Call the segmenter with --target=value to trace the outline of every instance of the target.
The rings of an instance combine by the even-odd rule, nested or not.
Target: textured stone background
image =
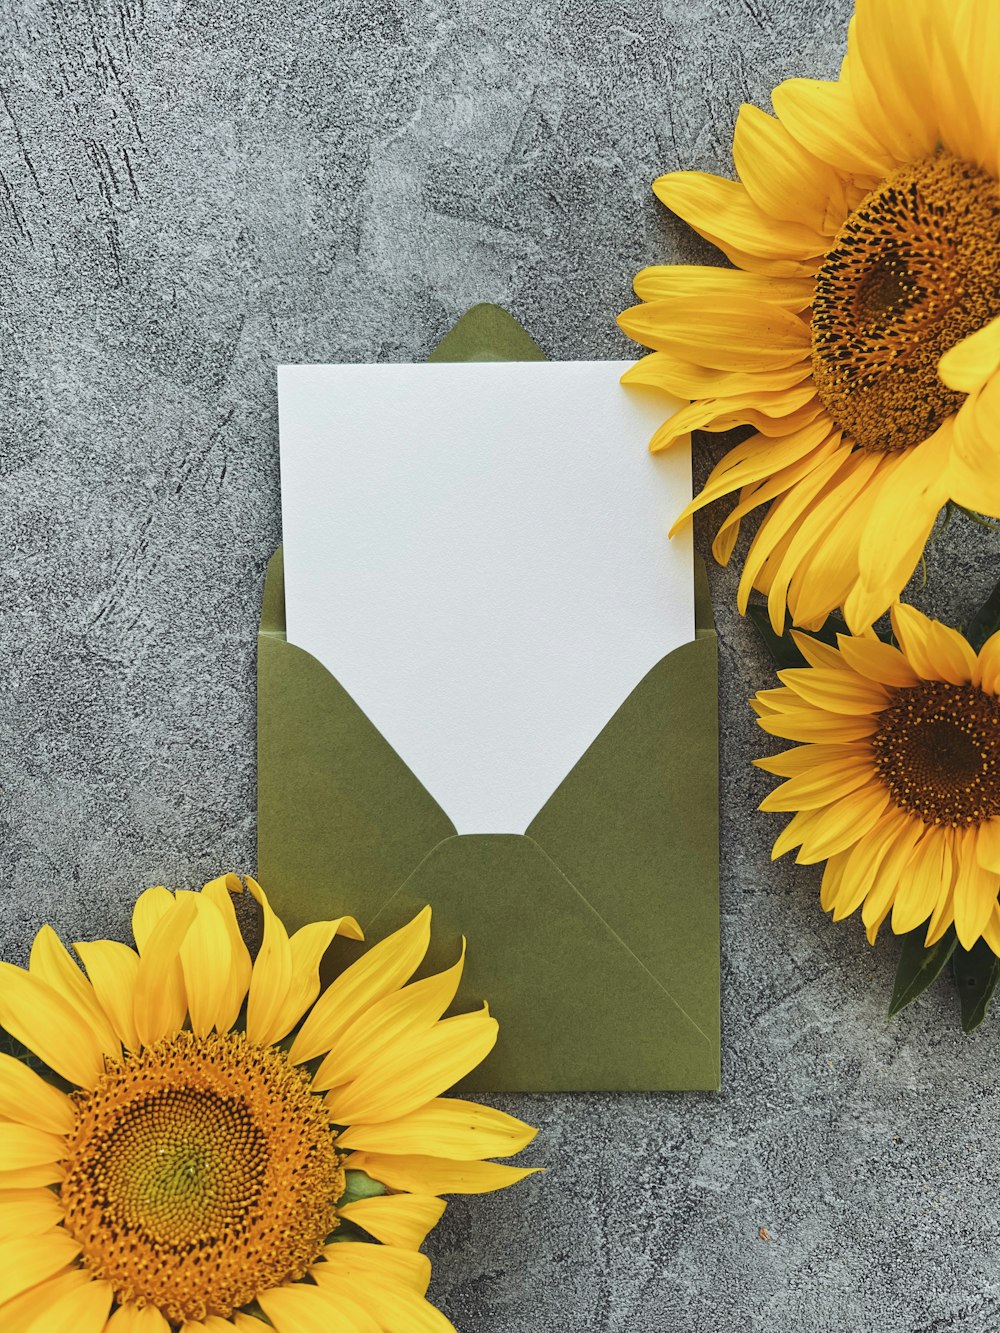
[[[134,892],[152,881],[192,887],[224,866],[250,872],[254,862],[254,639],[265,559],[280,538],[274,364],[279,361],[421,359],[470,303],[505,303],[555,358],[631,356],[611,317],[629,301],[629,275],[646,261],[705,258],[708,249],[653,203],[648,184],[660,171],[686,165],[728,173],[736,107],[792,73],[834,74],[843,45],[847,0],[217,0],[5,0],[0,6],[0,864],[4,956],[23,962],[32,932],[48,918],[70,937],[125,933]],[[768,680],[768,662],[732,609],[733,575],[713,571],[722,652],[724,1089],[720,1096],[509,1098],[510,1107],[543,1127],[532,1156],[552,1171],[496,1198],[455,1202],[433,1243],[434,1295],[464,1333],[955,1331],[986,1333],[998,1327],[996,1017],[969,1039],[956,1032],[954,997],[944,985],[888,1027],[883,1018],[896,955],[891,939],[869,951],[857,923],[831,927],[818,909],[816,870],[768,863],[777,818],[752,814],[769,781],[747,763],[762,747],[743,700]],[[932,553],[922,604],[961,621],[996,577],[996,538],[957,523]],[[701,442],[701,476],[719,447]]]

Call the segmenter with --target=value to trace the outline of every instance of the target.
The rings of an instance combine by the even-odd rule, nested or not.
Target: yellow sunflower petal
[[[0,1191],[0,1240],[43,1234],[59,1225],[63,1220],[64,1212],[61,1202],[54,1192],[46,1188]]]
[[[86,1271],[78,1267],[72,1267],[43,1282],[34,1286],[0,1306],[0,1327],[6,1333],[27,1333],[40,1311],[44,1312],[66,1292],[89,1284],[92,1279]]]
[[[716,297],[709,305],[704,299],[679,297],[638,305],[622,313],[617,320],[625,333],[642,344],[723,371],[766,371],[794,366],[808,358],[810,346],[809,326],[804,320],[779,306],[736,295],[730,298]],[[761,388],[769,387],[762,379]]]
[[[444,1314],[418,1294],[403,1287],[372,1282],[363,1278],[338,1276],[325,1279],[335,1288],[337,1297],[344,1295],[359,1302],[363,1301],[376,1314],[383,1328],[406,1330],[405,1333],[456,1333],[454,1327]]]
[[[463,939],[461,956],[450,969],[413,983],[381,999],[364,1011],[336,1038],[314,1077],[313,1086],[317,1091],[337,1086],[357,1076],[375,1060],[384,1054],[403,1047],[419,1032],[426,1031],[444,1014],[454,1000],[463,971],[466,945]]]
[[[980,866],[977,860],[978,829],[960,830],[955,887],[955,928],[962,948],[971,949],[991,918],[997,904],[1000,876]]]
[[[174,895],[162,886],[154,886],[140,894],[133,908],[132,917],[132,930],[138,951],[142,953],[146,947],[153,930],[164,915],[171,911],[174,905]]]
[[[38,931],[32,944],[29,962],[29,972],[50,986],[77,1010],[91,1028],[103,1051],[114,1058],[121,1057],[121,1046],[116,1033],[97,997],[93,987],[63,945],[53,928],[46,924]]]
[[[318,963],[335,935],[341,933],[353,939],[363,939],[362,931],[352,917],[310,924],[298,932],[298,943],[294,949],[283,924],[271,908],[264,892],[254,879],[247,880],[250,891],[261,906],[264,922],[263,941],[253,968],[249,990],[246,1031],[249,1040],[260,1045],[269,1045],[283,1038],[298,1021],[304,1010],[319,991]],[[303,975],[296,975],[296,968],[303,969]]]
[[[37,977],[9,963],[0,963],[0,1025],[51,1068],[72,1083],[90,1089],[104,1069],[104,1051],[86,1020],[65,997]]]
[[[111,1316],[107,1327],[108,1333],[170,1333],[170,1326],[158,1309],[148,1305],[140,1308],[132,1304],[125,1304],[118,1307]]]
[[[801,385],[811,377],[811,364],[807,361],[780,369],[770,369],[765,372],[751,370],[725,371],[696,364],[690,360],[657,350],[643,357],[624,372],[620,381],[623,385],[654,389],[681,401],[704,398],[730,396],[765,387],[775,392]],[[717,272],[732,272],[728,270],[713,270]]]
[[[113,1290],[109,1282],[93,1279],[84,1284],[74,1285],[63,1291],[25,1327],[25,1333],[52,1333],[56,1330],[70,1330],[74,1333],[104,1333],[113,1298]]]
[[[340,1216],[360,1227],[384,1244],[418,1250],[429,1233],[437,1224],[444,1212],[446,1206],[443,1200],[433,1195],[399,1194],[357,1200],[338,1209]]]
[[[383,1325],[356,1300],[351,1298],[355,1293],[345,1290],[331,1291],[319,1285],[297,1283],[274,1288],[260,1294],[258,1301],[277,1333],[384,1333]]]
[[[338,1035],[350,1025],[358,1015],[385,996],[399,989],[413,974],[425,955],[430,939],[430,907],[424,909],[405,926],[368,950],[328,986],[315,1003],[292,1044],[288,1057],[296,1064],[327,1052]]]
[[[65,1136],[53,1134],[24,1124],[0,1123],[0,1158],[6,1170],[17,1170],[30,1167],[36,1167],[59,1162],[65,1157],[66,1145]]]
[[[828,859],[824,867],[821,879],[820,900],[822,909],[826,912],[832,911],[840,895],[845,869],[849,856],[849,852],[837,853]]]
[[[197,913],[193,895],[186,895],[172,900],[166,911],[162,913],[140,946],[140,961],[136,976],[134,1010],[137,1034],[142,1045],[150,1045],[179,1030],[183,1026],[187,1011],[187,999],[180,956],[181,945]]]
[[[814,271],[829,242],[828,238],[811,228],[773,218],[758,207],[743,184],[695,171],[679,171],[663,176],[654,182],[653,190],[663,203],[719,249],[738,267],[747,267],[742,261],[747,257],[782,261],[787,277]]]
[[[941,379],[949,388],[964,393],[970,393],[979,389],[994,375],[1000,371],[1000,315],[981,328],[962,339],[943,354],[938,363],[938,373]]]
[[[997,695],[1000,691],[1000,632],[996,632],[988,639],[980,650],[972,682],[979,686],[986,694]]]
[[[996,76],[996,53],[1000,48],[1000,7],[980,0],[960,0],[954,11],[957,27],[957,38],[962,56],[962,62],[971,92],[979,113],[981,137],[975,148],[973,160],[996,179],[1000,168],[998,153],[1000,146],[1000,88]]]
[[[438,1195],[455,1193],[476,1194],[491,1192],[505,1188],[541,1170],[541,1168],[517,1168],[493,1162],[464,1162],[424,1155],[401,1155],[367,1152],[354,1152],[348,1160],[348,1168],[360,1170],[393,1189]]]
[[[199,1037],[205,1037],[222,1019],[227,1007],[230,971],[232,965],[231,938],[222,914],[211,899],[199,894],[179,894],[178,898],[189,898],[194,908],[194,915],[180,945],[180,958],[187,1006],[192,1031]]]
[[[1000,874],[1000,817],[994,817],[983,822],[976,829],[975,847],[977,860],[980,866],[996,874]]]
[[[843,670],[843,663],[837,649],[808,634],[792,629],[791,636],[793,641],[806,660],[809,666],[827,670]]]
[[[656,453],[671,447],[694,430],[714,432],[728,431],[737,426],[751,425],[766,439],[774,439],[773,448],[776,454],[780,452],[780,441],[825,415],[811,384],[781,390],[755,389],[737,396],[697,400],[676,410],[654,434],[649,443],[650,452]],[[800,446],[792,461],[802,455]],[[736,488],[729,485],[727,492]]]
[[[791,778],[769,793],[760,803],[758,808],[766,812],[784,812],[819,808],[843,797],[872,781],[874,774],[871,759],[862,757],[841,765],[825,766]]]
[[[855,741],[871,735],[877,730],[877,721],[874,717],[851,716],[840,714],[830,714],[817,709],[803,709],[759,717],[758,726],[769,734],[792,741],[823,743]]]
[[[353,1124],[339,1135],[338,1146],[388,1153],[419,1153],[460,1160],[470,1160],[513,1156],[534,1140],[538,1130],[492,1107],[452,1098],[437,1098],[405,1116],[380,1124]]]
[[[777,551],[781,553],[782,540],[791,541],[804,514],[808,512],[817,497],[850,460],[850,446],[844,446],[825,459],[797,486],[774,503],[758,529],[747,555],[738,590],[738,608],[744,613],[752,590],[769,556]],[[772,616],[772,623],[777,633],[782,632],[784,625],[782,617],[776,625]]]
[[[906,840],[911,821],[894,809],[890,810],[847,851],[840,888],[832,907],[834,922],[846,919],[863,903],[881,872],[881,867],[900,842]],[[900,852],[901,864],[906,860]]]
[[[878,866],[878,870],[863,902],[861,915],[868,934],[869,942],[873,943],[879,928],[891,909],[903,869],[911,858],[918,839],[922,836],[924,827],[920,820],[909,818],[904,818],[899,829]]]
[[[783,82],[772,90],[771,100],[780,121],[805,149],[843,174],[881,179],[898,165],[893,154],[875,141],[860,121],[854,101],[846,84],[796,78]]]
[[[947,893],[952,873],[951,855],[944,829],[931,828],[916,845],[909,860],[902,870],[892,909],[892,930],[898,934],[906,934],[930,918],[941,896]]]
[[[877,683],[856,674],[842,662],[837,669],[811,667],[780,670],[777,674],[780,681],[806,702],[832,713],[848,715],[865,715],[884,708],[889,701],[890,692]]]
[[[894,646],[877,640],[838,635],[838,644],[843,660],[859,674],[879,683],[896,689],[913,687],[921,678],[901,651]]]
[[[914,540],[923,545],[939,512],[949,497],[949,472],[953,443],[953,422],[949,420],[928,439],[894,458],[890,457],[881,470],[858,550],[860,581],[868,591],[869,601],[876,612],[864,625],[853,624],[852,629],[867,628],[899,594],[912,573]],[[900,496],[905,496],[905,509],[900,504]]]
[[[373,1061],[349,1083],[326,1094],[327,1109],[332,1123],[346,1126],[357,1121],[376,1123],[406,1115],[452,1086],[485,1059],[495,1044],[499,1027],[484,1005],[482,1010],[442,1020],[429,1029],[413,1035],[405,1047],[388,1051]]]
[[[954,419],[954,448],[949,462],[947,478],[950,498],[973,511],[1000,517],[1000,372],[989,380],[984,387],[966,398]]]
[[[831,240],[845,219],[849,210],[840,179],[831,168],[807,151],[778,120],[752,105],[744,104],[739,110],[734,133],[733,156],[738,175],[753,201],[770,216],[801,225]]]
[[[1000,903],[998,905],[983,931],[983,938],[994,953],[1000,956]]]
[[[873,784],[858,789],[817,812],[820,816],[808,830],[796,858],[797,864],[814,864],[852,845],[875,825],[889,802],[889,793],[880,785]]]
[[[945,681],[958,685],[970,682],[976,670],[977,662],[976,655],[967,640],[957,631],[925,616],[915,608],[899,602],[892,609],[892,623],[895,635],[901,644],[908,660],[924,679]]]
[[[931,78],[939,141],[956,156],[967,161],[977,159],[984,136],[984,128],[976,99],[970,86],[951,15],[947,14],[948,6],[933,5],[931,13],[936,13],[939,20],[934,26]]]
[[[336,1242],[326,1246],[322,1253],[323,1262],[315,1264],[311,1272],[318,1280],[334,1286],[341,1278],[375,1278],[377,1282],[410,1290],[422,1295],[428,1290],[432,1267],[426,1256],[408,1249],[355,1242]]]
[[[715,500],[742,488],[812,453],[825,442],[829,434],[829,425],[821,419],[796,429],[786,438],[779,441],[771,441],[761,435],[728,453],[714,470],[698,494],[675,521],[672,532],[691,515]]]
[[[0,1054],[0,1118],[20,1123],[55,1134],[68,1134],[72,1129],[76,1120],[73,1105],[68,1096],[45,1080],[21,1060],[6,1054]]]
[[[10,1300],[56,1274],[79,1255],[81,1247],[64,1229],[58,1228],[41,1235],[0,1241],[0,1304]]]
[[[776,755],[752,760],[753,765],[767,772],[784,777],[793,777],[812,772],[828,765],[835,765],[847,761],[860,759],[866,756],[866,750],[855,744],[837,745],[803,745]]]
[[[290,939],[292,962],[292,984],[286,999],[281,1024],[289,1023],[288,1031],[295,1025],[320,993],[319,965],[336,934],[358,941],[365,939],[362,931],[354,917],[343,917],[334,920],[310,923],[299,929]]]
[[[243,939],[233,903],[234,894],[243,893],[243,886],[236,874],[227,874],[209,882],[202,888],[202,896],[212,901],[222,917],[229,936],[230,948],[230,968],[226,980],[227,986],[224,998],[220,1005],[217,1027],[218,1032],[228,1031],[236,1021],[248,992],[252,970],[252,964],[249,952]]]
[[[845,573],[852,579],[857,566],[856,541],[843,545],[838,535],[846,525],[855,526],[857,509],[866,501],[873,478],[885,465],[883,456],[856,450],[813,497],[808,513],[800,516],[791,540],[772,571],[767,589],[769,616],[775,630],[784,623],[786,602],[793,604],[798,600],[790,591],[792,584],[801,585],[804,565],[808,565],[811,586],[832,585],[838,591]],[[828,562],[831,549],[848,562],[848,569],[830,568]],[[817,568],[822,552],[823,568]]]
[[[54,1163],[41,1166],[0,1171],[0,1191],[19,1190],[53,1185],[62,1181],[65,1176],[65,1169],[62,1164]]]
[[[845,73],[861,125],[900,163],[918,159],[933,151],[937,137],[937,124],[929,92],[932,62],[927,37],[930,18],[925,0],[909,0],[905,6],[888,7],[880,0],[858,0],[850,29]]]
[[[783,306],[796,313],[811,307],[815,284],[808,278],[780,278],[713,266],[683,265],[650,265],[637,273],[633,285],[635,293],[642,301],[652,301],[675,297],[706,297],[739,295]]]
[[[119,1040],[130,1052],[138,1049],[139,1042],[135,1024],[135,986],[139,965],[139,955],[125,944],[115,941],[99,940],[90,942],[75,942],[73,947],[83,963],[95,993]]]

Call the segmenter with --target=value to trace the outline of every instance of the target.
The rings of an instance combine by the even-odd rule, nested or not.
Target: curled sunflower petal
[[[264,892],[256,881],[248,879],[249,890],[261,906],[264,920],[263,940],[250,980],[247,1017],[247,1036],[258,1045],[268,1045],[286,1036],[319,991],[318,964],[335,935],[339,933],[355,940],[364,938],[354,918],[344,917],[332,921],[313,923],[297,933],[295,945],[290,939],[283,924],[271,908]]]
[[[436,1196],[406,1193],[361,1199],[343,1206],[338,1210],[341,1217],[365,1230],[383,1244],[406,1249],[419,1249],[429,1233],[437,1224],[445,1210],[445,1202]]]
[[[487,1193],[506,1188],[531,1175],[539,1172],[542,1168],[520,1168],[489,1161],[461,1161],[418,1154],[395,1154],[358,1151],[349,1158],[349,1167],[363,1171],[393,1189],[438,1195]]]
[[[374,1060],[353,1080],[326,1095],[327,1108],[332,1123],[345,1126],[357,1121],[375,1123],[404,1115],[431,1100],[450,1087],[485,1059],[495,1044],[499,1027],[485,1005],[482,1010],[443,1020],[412,1036],[405,1048],[390,1050]]]
[[[405,926],[373,946],[331,983],[320,996],[307,1016],[290,1049],[290,1057],[294,1063],[304,1062],[328,1051],[336,1038],[363,1012],[384,997],[397,990],[413,975],[426,953],[430,938],[430,908],[426,907]]]

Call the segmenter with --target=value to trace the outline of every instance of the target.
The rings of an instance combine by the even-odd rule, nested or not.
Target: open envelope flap
[[[528,835],[552,858],[613,936],[670,996],[684,1020],[704,1038],[687,1045],[677,1086],[711,1088],[718,1084],[719,1028],[718,791],[716,687],[717,651],[715,634],[705,634],[664,658],[634,691],[529,826]]]
[[[453,824],[402,760],[325,668],[307,652],[287,642],[285,634],[282,549],[278,549],[268,565],[258,649],[258,814],[259,874],[290,928],[296,928],[339,903],[343,910],[363,917],[398,888],[432,846],[455,833]]]
[[[529,836],[493,834],[459,836],[438,845],[370,925],[377,937],[405,923],[426,901],[434,904],[435,930],[431,952],[419,975],[452,965],[462,946],[457,924],[468,933],[468,948],[462,984],[451,1013],[477,1009],[486,998],[501,1027],[495,1053],[457,1086],[463,1091],[561,1091],[714,1089],[718,1086],[717,1045],[711,1034],[701,1033],[649,969],[600,917],[556,864]],[[602,814],[613,821],[618,812],[612,806]],[[656,922],[645,933],[659,933]]]

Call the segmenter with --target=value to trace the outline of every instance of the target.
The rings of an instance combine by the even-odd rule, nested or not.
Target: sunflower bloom
[[[926,945],[936,943],[953,923],[961,946],[969,950],[980,936],[1000,956],[1000,633],[991,636],[977,656],[962,634],[900,603],[891,613],[898,648],[869,637],[838,636],[838,649],[793,631],[793,635],[809,666],[778,672],[782,687],[759,692],[752,703],[763,731],[800,744],[774,757],[754,761],[758,767],[787,779],[760,804],[765,811],[797,812],[774,844],[773,858],[798,847],[797,861],[806,865],[825,861],[821,892],[822,907],[840,921],[860,907],[870,943],[891,911],[891,930],[905,934],[927,922]]]
[[[263,943],[253,964],[241,937],[231,896],[243,887],[233,875],[208,883],[200,894],[150,889],[138,899],[132,918],[136,949],[109,940],[76,944],[86,977],[48,926],[37,933],[27,970],[0,963],[0,1023],[52,1071],[48,1078],[8,1055],[0,1055],[0,1325],[6,1332],[165,1333],[175,1329],[353,1333],[450,1330],[451,1323],[425,1299],[431,1265],[418,1249],[445,1209],[442,1193],[490,1191],[511,1184],[530,1172],[484,1159],[515,1154],[535,1136],[532,1128],[496,1110],[439,1095],[487,1056],[498,1028],[487,1010],[441,1019],[454,998],[464,963],[408,985],[429,946],[430,910],[368,951],[321,992],[318,964],[335,935],[363,938],[352,917],[309,924],[290,937],[257,883],[246,881],[264,914]]]
[[[764,509],[746,558],[737,599],[742,612],[754,587],[767,595],[772,625],[781,633],[787,609],[797,625],[815,629],[839,606],[855,634],[867,628],[896,600],[908,580],[945,501],[1000,518],[1000,105],[995,74],[1000,62],[1000,6],[993,0],[858,0],[839,80],[787,80],[772,91],[775,117],[745,104],[737,117],[733,150],[737,181],[691,171],[669,173],[653,185],[658,198],[728,257],[735,269],[688,266],[646,268],[634,280],[641,302],[618,321],[630,337],[654,350],[625,375],[623,382],[659,388],[691,401],[659,430],[649,446],[658,451],[694,429],[721,431],[748,424],[756,432],[724,457],[678,523],[722,496],[738,497],[715,537],[714,556],[727,563],[746,515]]]

